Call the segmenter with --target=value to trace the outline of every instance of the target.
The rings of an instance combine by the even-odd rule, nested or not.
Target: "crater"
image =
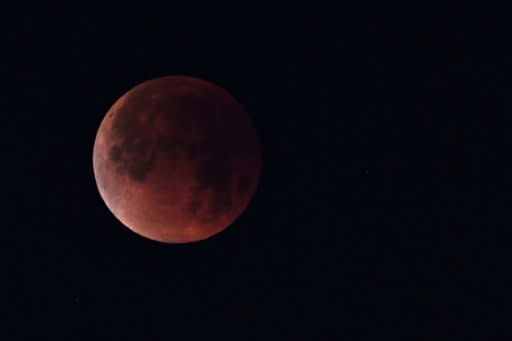
[[[122,158],[123,151],[122,150],[119,146],[114,146],[110,149],[109,156],[110,160],[117,162],[121,160]]]

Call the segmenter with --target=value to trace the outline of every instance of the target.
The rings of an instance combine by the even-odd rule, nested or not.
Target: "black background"
[[[31,337],[56,340],[92,339],[337,340],[379,340],[391,335],[417,341],[468,334],[485,341],[502,332],[491,313],[502,306],[500,274],[509,261],[509,218],[502,181],[509,153],[503,153],[511,108],[510,87],[506,88],[507,29],[499,18],[500,9],[486,5],[443,8],[415,5],[370,4],[325,6],[318,3],[181,2],[165,5],[132,4],[91,6],[79,2],[57,7],[25,4],[5,10],[1,37],[2,107],[4,191],[3,258],[3,307],[9,317],[1,322],[9,340]],[[203,242],[186,245],[166,245],[146,240],[123,227],[106,208],[97,191],[92,170],[92,148],[99,123],[111,105],[126,91],[145,80],[166,75],[188,75],[204,78],[227,89],[247,108],[259,132],[264,156],[261,184],[248,210],[227,231]]]

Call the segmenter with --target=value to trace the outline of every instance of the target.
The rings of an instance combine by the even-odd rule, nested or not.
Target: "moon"
[[[99,193],[108,208],[121,223],[141,236],[164,243],[187,243],[202,240],[217,234],[233,223],[248,206],[257,189],[261,167],[261,156],[257,132],[249,115],[239,102],[224,89],[204,80],[186,76],[167,76],[146,81],[134,87],[116,101],[102,120],[95,139],[93,151],[93,170]]]

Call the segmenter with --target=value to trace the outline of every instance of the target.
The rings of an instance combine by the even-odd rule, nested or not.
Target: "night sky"
[[[510,201],[506,204],[502,183],[510,154],[500,149],[511,140],[505,132],[511,121],[512,100],[504,65],[510,61],[504,37],[509,30],[499,19],[500,10],[491,6],[446,8],[365,4],[355,5],[288,2],[182,2],[166,5],[126,4],[93,6],[74,2],[55,8],[24,3],[3,12],[0,62],[3,153],[2,250],[1,305],[8,317],[0,322],[2,339],[81,340],[377,340],[390,339],[431,340],[469,335],[488,341],[501,332],[490,312],[503,308],[500,288],[506,288],[501,275],[510,261]],[[92,151],[97,128],[109,108],[122,94],[143,81],[167,75],[188,75],[205,79],[227,89],[248,110],[260,135],[263,163],[261,183],[249,207],[231,227],[211,239],[187,245],[166,245],[145,239],[128,230],[111,214],[98,194],[92,168]]]

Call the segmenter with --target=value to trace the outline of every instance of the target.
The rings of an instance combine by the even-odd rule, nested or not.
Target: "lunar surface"
[[[149,239],[167,243],[186,243],[208,238],[220,232],[233,223],[247,207],[257,188],[261,166],[260,150],[255,128],[247,112],[227,91],[209,82],[195,78],[182,76],[169,76],[146,81],[127,92],[110,108],[100,125],[95,141],[93,153],[93,169],[100,195],[111,212],[129,229]]]

